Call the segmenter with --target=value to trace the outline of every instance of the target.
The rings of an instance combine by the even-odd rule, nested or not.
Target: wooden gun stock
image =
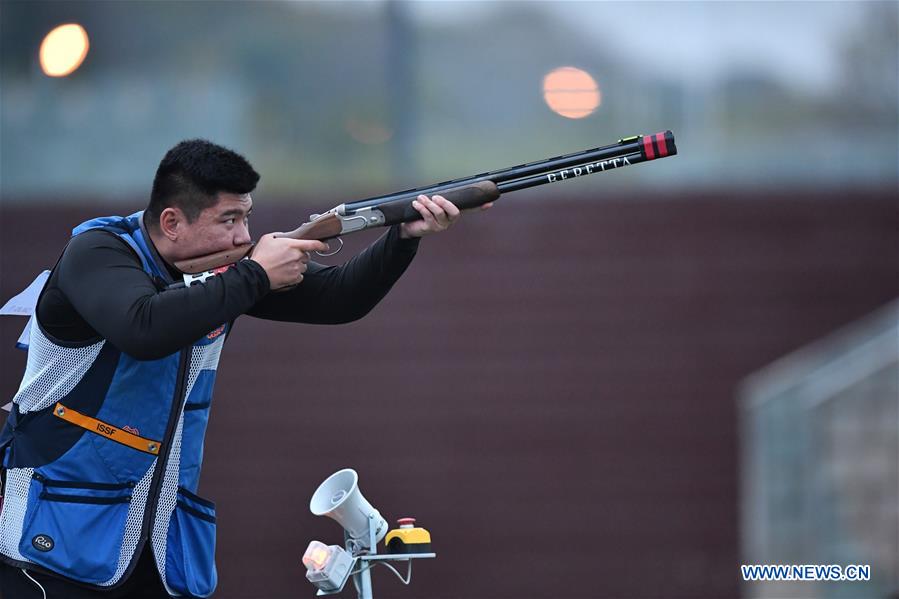
[[[174,264],[177,269],[184,273],[191,274],[195,274],[204,272],[235,263],[250,254],[255,244],[250,243],[230,249],[199,257],[175,262]]]

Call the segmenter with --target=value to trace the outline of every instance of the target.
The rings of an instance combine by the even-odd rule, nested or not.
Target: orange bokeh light
[[[601,95],[597,84],[593,77],[583,70],[572,67],[560,67],[547,74],[543,80],[543,92],[545,101],[551,110],[564,117],[575,119],[583,118],[592,114],[601,103]]]
[[[63,77],[72,73],[82,64],[89,50],[89,41],[86,31],[81,25],[71,23],[58,26],[48,33],[43,40],[40,47],[39,58],[42,70],[47,75],[53,77]]]

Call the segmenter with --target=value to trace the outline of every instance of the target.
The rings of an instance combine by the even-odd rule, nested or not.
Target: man
[[[262,236],[250,257],[200,285],[177,289],[168,287],[180,277],[174,263],[249,243],[248,221],[259,176],[241,155],[201,139],[175,145],[159,164],[147,210],[125,217],[96,218],[78,226],[38,299],[32,323],[26,371],[0,439],[5,498],[0,518],[0,588],[4,597],[206,597],[213,592],[217,579],[214,562],[215,504],[196,495],[209,410],[219,354],[235,318],[243,314],[279,321],[331,324],[350,322],[364,316],[383,298],[413,260],[421,236],[444,230],[458,220],[461,212],[445,198],[420,196],[413,204],[423,219],[392,227],[376,243],[341,267],[327,267],[310,261],[310,252],[327,250],[325,242]]]

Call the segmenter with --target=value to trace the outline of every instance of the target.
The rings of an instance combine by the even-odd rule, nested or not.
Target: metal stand
[[[325,591],[319,590],[316,595],[322,596],[340,593],[344,588],[348,580],[352,577],[357,590],[357,599],[373,599],[372,590],[371,574],[370,570],[379,561],[408,561],[413,559],[436,558],[436,553],[398,554],[377,554],[377,543],[375,535],[376,520],[373,515],[369,515],[369,550],[358,550],[357,543],[344,532],[346,550],[354,556],[350,568],[350,574],[338,589],[331,591]],[[353,572],[358,564],[359,572]]]

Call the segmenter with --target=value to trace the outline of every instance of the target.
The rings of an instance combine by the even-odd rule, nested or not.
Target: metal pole
[[[362,562],[367,567],[358,575],[361,579],[361,589],[358,595],[359,599],[372,599],[372,588],[370,568],[374,563]]]

